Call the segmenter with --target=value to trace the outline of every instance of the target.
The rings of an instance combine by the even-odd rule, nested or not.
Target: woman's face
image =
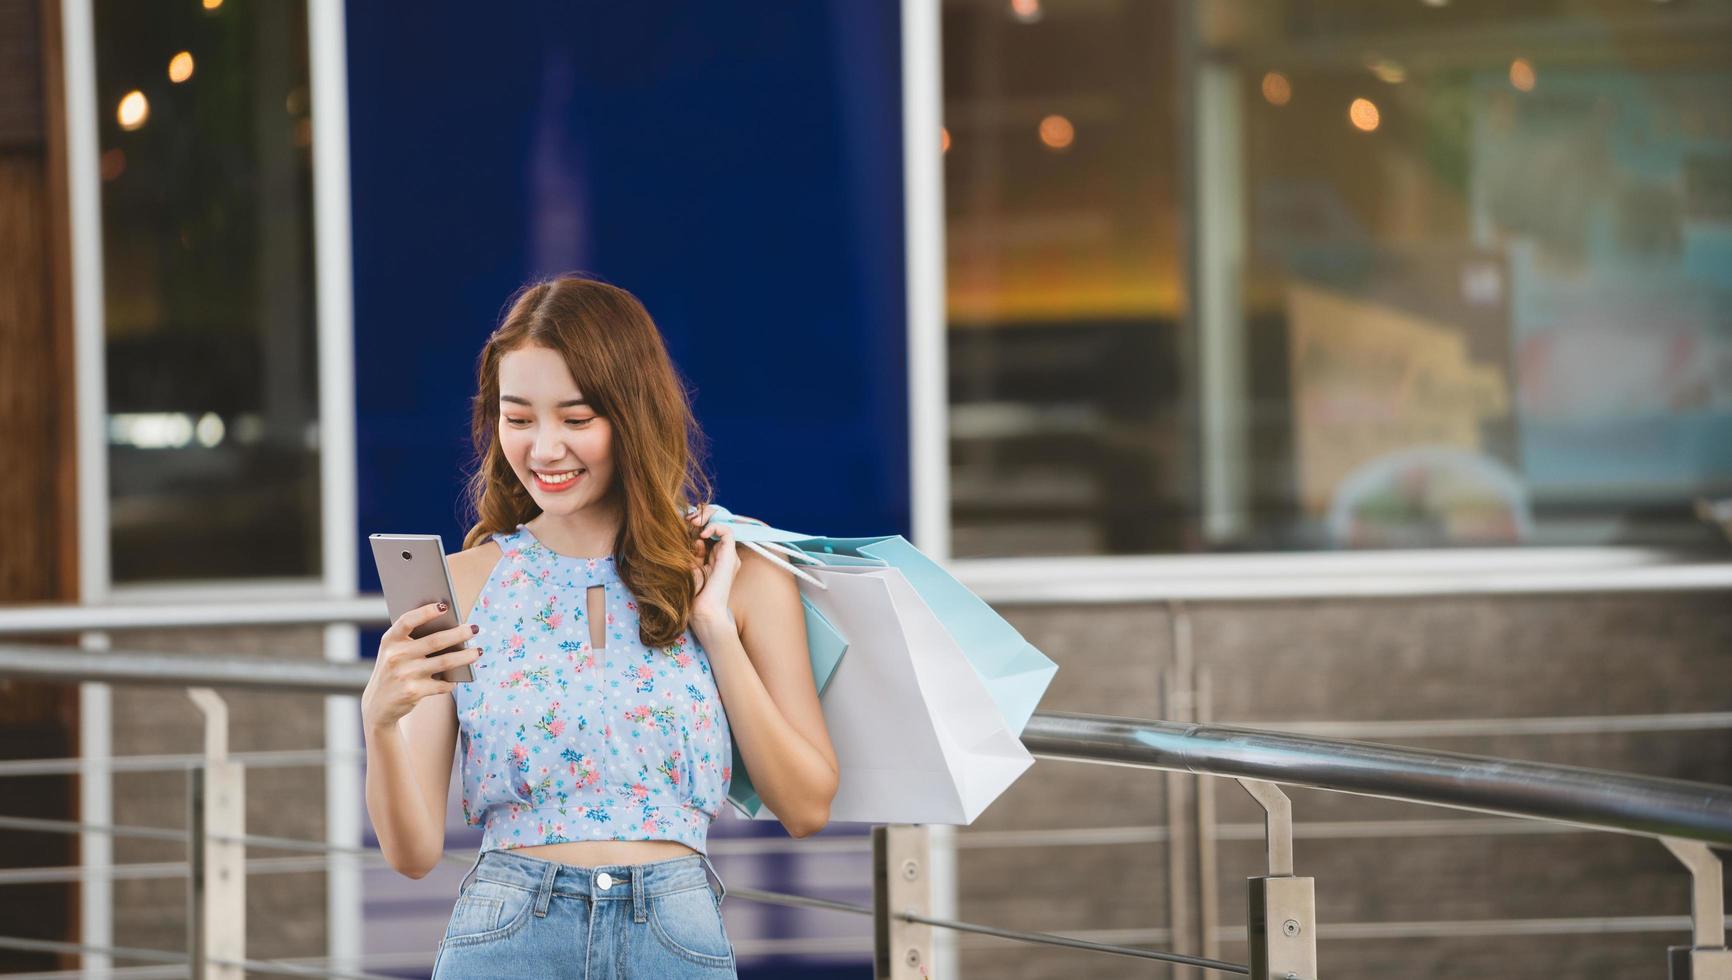
[[[613,478],[610,421],[597,415],[583,400],[560,354],[541,346],[526,346],[503,354],[499,366],[500,397],[498,431],[499,444],[512,469],[545,514],[570,514],[605,497]]]

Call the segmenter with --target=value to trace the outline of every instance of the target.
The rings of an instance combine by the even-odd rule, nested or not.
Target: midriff
[[[578,841],[536,845],[510,849],[515,853],[564,864],[583,867],[596,867],[606,865],[632,865],[672,859],[698,853],[679,841],[659,840],[638,841]]]

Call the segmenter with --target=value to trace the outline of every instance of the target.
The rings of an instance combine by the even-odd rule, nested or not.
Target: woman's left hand
[[[711,503],[688,519],[701,529],[695,551],[698,563],[693,572],[697,594],[692,607],[692,619],[734,623],[728,604],[734,578],[740,564],[731,527],[726,524],[710,524],[717,507]],[[706,557],[704,544],[711,541]]]

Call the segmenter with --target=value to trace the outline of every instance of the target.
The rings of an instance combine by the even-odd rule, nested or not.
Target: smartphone
[[[447,611],[411,631],[411,638],[419,638],[459,626],[457,607],[440,536],[432,534],[388,534],[374,533],[369,538],[391,622],[415,608],[439,601],[446,602]],[[469,665],[463,663],[448,671],[449,677],[437,672],[431,676],[440,681],[472,682],[474,678]],[[428,656],[435,656],[466,647],[466,641]]]

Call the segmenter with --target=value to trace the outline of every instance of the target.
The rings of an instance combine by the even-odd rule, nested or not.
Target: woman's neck
[[[571,556],[600,557],[612,555],[623,517],[616,509],[601,509],[592,505],[570,515],[551,515],[544,512],[526,523],[537,539],[557,553]]]

